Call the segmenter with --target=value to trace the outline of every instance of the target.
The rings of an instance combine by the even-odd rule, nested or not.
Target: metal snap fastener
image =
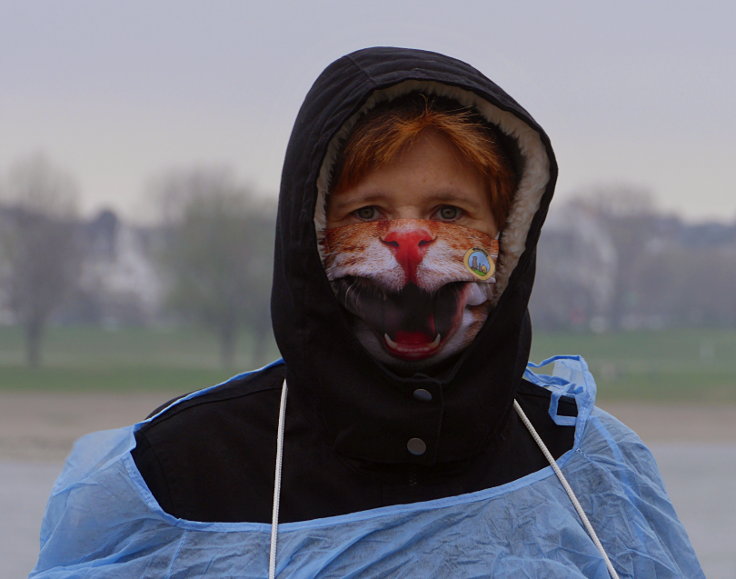
[[[425,442],[420,438],[415,437],[408,440],[406,445],[407,449],[412,455],[419,456],[423,455],[427,451],[427,446]]]
[[[418,401],[427,402],[432,401],[433,397],[431,393],[427,390],[423,388],[417,388],[412,394],[414,399]]]

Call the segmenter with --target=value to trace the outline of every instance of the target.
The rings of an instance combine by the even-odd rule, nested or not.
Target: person
[[[491,81],[465,62],[427,51],[381,47],[357,51],[332,63],[315,82],[299,112],[287,150],[279,202],[272,297],[273,328],[283,360],[173,401],[132,427],[85,436],[77,444],[53,490],[42,528],[40,557],[32,576],[158,577],[163,576],[264,577],[389,576],[702,577],[697,558],[667,496],[650,452],[632,431],[594,405],[595,384],[581,357],[558,357],[553,375],[538,374],[528,366],[531,330],[527,306],[534,278],[535,249],[555,185],[557,166],[548,136],[526,111]]]

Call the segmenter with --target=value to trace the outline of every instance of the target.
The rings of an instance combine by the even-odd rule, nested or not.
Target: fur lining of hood
[[[538,133],[514,114],[501,109],[472,92],[454,86],[432,81],[408,80],[372,93],[361,110],[344,124],[331,141],[321,167],[317,182],[318,196],[315,212],[314,222],[318,240],[322,240],[326,226],[326,203],[330,188],[333,168],[339,153],[352,129],[359,118],[378,104],[417,91],[453,99],[462,105],[474,107],[487,121],[516,143],[522,163],[519,179],[507,221],[501,229],[500,246],[493,300],[496,304],[506,287],[510,276],[525,249],[527,236],[534,216],[539,208],[541,199],[550,179],[550,164],[546,149]],[[324,260],[319,242],[320,255]]]

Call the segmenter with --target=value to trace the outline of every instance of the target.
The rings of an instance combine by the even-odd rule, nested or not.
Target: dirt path
[[[88,432],[119,427],[141,420],[163,402],[174,397],[176,393],[98,393],[0,392],[0,459],[29,460],[63,460],[75,439]]]
[[[0,459],[60,461],[66,456],[74,440],[83,434],[96,430],[119,427],[140,420],[161,403],[173,397],[177,393],[48,393],[0,392]],[[736,443],[736,406],[691,406],[676,404],[610,403],[602,406],[633,428],[648,443],[673,442],[713,443]]]

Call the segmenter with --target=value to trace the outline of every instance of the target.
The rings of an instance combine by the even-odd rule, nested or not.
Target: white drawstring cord
[[[277,443],[274,480],[273,504],[272,515],[270,547],[269,564],[269,579],[275,579],[276,575],[276,564],[280,497],[282,473],[283,453],[285,425],[285,418],[287,395],[287,388],[286,379],[284,379],[281,394],[278,425]]]
[[[594,529],[567,480],[543,441],[534,428],[532,424],[517,401],[514,399],[514,407],[517,413],[531,435],[549,463],[558,478],[571,501],[583,524],[598,550],[603,557],[610,575],[614,579],[620,579]]]
[[[584,526],[604,560],[610,575],[614,579],[620,579],[594,529],[567,480],[552,455],[517,401],[514,399],[514,408],[525,426],[549,463],[570,499]],[[269,579],[276,579],[276,565],[280,496],[282,473],[286,405],[288,388],[284,378],[281,395],[278,424],[277,443],[274,479],[274,487],[271,531],[269,565]]]

